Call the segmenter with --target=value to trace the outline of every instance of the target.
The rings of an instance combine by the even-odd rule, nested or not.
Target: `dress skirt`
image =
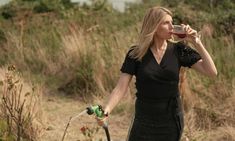
[[[135,105],[135,115],[133,123],[129,133],[128,141],[180,141],[184,125],[183,122],[183,115],[181,103],[179,96],[168,99],[154,100],[141,100],[137,98]]]

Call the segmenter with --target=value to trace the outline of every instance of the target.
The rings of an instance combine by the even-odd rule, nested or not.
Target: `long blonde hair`
[[[159,7],[155,6],[157,7],[150,8],[146,13],[143,20],[141,31],[139,35],[139,39],[137,43],[137,45],[130,53],[130,57],[134,58],[140,61],[142,58],[146,53],[149,47],[153,42],[153,39],[157,28],[166,15],[172,15],[171,11],[163,7]]]

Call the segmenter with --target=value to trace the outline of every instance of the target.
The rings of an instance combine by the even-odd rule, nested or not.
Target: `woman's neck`
[[[162,40],[158,39],[155,38],[154,43],[154,48],[156,48],[158,50],[164,50],[165,49],[167,45],[167,41],[166,40]]]

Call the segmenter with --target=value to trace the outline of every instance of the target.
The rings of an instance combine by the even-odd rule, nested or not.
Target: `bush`
[[[66,8],[66,9],[71,8],[73,7],[73,3],[72,5],[71,0],[61,0],[62,5]]]
[[[219,17],[217,22],[216,26],[218,30],[219,31],[223,31],[221,32],[228,35],[230,34],[234,35],[235,33],[234,34],[235,30],[234,31],[235,27],[235,12],[234,14],[235,10],[234,12],[223,14]]]
[[[74,77],[68,82],[64,85],[59,88],[59,89],[67,94],[73,94],[77,93],[83,96],[89,96],[86,94],[89,94],[95,92],[95,88],[96,86],[93,75],[94,75],[94,69],[92,64],[95,60],[91,59],[93,58],[88,56],[83,56],[81,59],[81,64],[79,64],[78,68]]]
[[[32,89],[32,93],[30,92],[24,92],[24,88],[21,78],[20,80],[19,72],[17,72],[14,66],[9,66],[7,71],[6,72],[5,77],[1,84],[2,84],[2,92],[1,96],[2,96],[0,107],[1,111],[0,116],[0,126],[1,134],[0,138],[4,140],[15,140],[19,141],[23,139],[24,140],[35,140],[37,139],[38,131],[37,127],[34,126],[33,119],[34,121],[36,110],[35,112],[35,107],[38,103],[37,95],[34,94],[34,89]]]
[[[36,13],[41,13],[50,12],[54,10],[50,8],[45,4],[46,3],[41,2],[33,8],[33,11]]]
[[[12,6],[14,5],[9,5],[9,4],[5,6],[4,6],[2,10],[1,8],[1,16],[5,19],[10,19],[16,16],[16,7]]]
[[[4,32],[2,32],[4,31],[0,29],[0,45],[5,42],[7,41],[7,39]]]

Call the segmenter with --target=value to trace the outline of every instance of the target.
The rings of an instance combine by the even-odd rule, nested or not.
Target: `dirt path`
[[[61,97],[56,97],[55,96],[48,98],[44,98],[42,103],[43,105],[43,111],[45,122],[45,129],[44,129],[41,137],[40,138],[41,141],[61,141],[65,128],[68,122],[70,117],[76,115],[87,107],[87,104],[83,103],[78,100],[74,99]],[[81,127],[86,126],[90,129],[94,129],[98,128],[98,132],[91,134],[94,136],[92,141],[101,141],[105,140],[106,137],[103,129],[97,125],[93,116],[90,116],[84,115],[72,121],[67,131],[64,141],[85,141],[89,137],[85,137],[80,130]],[[109,126],[110,133],[112,141],[124,141],[127,135],[130,122],[130,116],[126,116],[125,114],[121,116],[119,114],[114,115],[116,114],[110,116]]]

